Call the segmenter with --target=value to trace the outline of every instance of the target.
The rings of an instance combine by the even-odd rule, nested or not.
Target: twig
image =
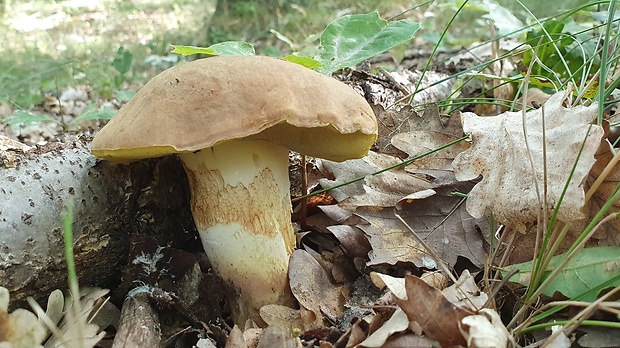
[[[307,165],[306,156],[302,154],[301,157],[301,190],[302,196],[306,196],[308,193],[308,186]],[[307,227],[306,221],[308,208],[308,198],[301,199],[301,205],[299,221],[302,229],[306,229]]]
[[[159,347],[161,338],[160,325],[158,315],[149,302],[149,288],[145,286],[132,290],[127,296],[123,304],[120,323],[111,348],[138,347]]]

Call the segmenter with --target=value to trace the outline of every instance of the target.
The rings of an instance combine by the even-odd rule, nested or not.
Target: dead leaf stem
[[[393,214],[407,227],[414,237],[417,242],[421,244],[436,262],[440,270],[444,272],[455,284],[457,280],[441,258],[436,254],[434,250],[433,251],[424,240],[417,235],[417,234],[407,222],[396,212]]]
[[[571,319],[571,321],[575,320],[577,321],[572,323],[566,324],[567,328],[565,333],[567,336],[574,332],[581,324],[585,320],[593,315],[596,310],[600,307],[602,303],[616,294],[620,291],[620,287],[616,287],[605,294],[595,301],[591,303],[582,310]]]
[[[301,157],[301,190],[302,196],[308,195],[308,182],[307,169],[306,164],[307,166],[306,156],[302,154]],[[299,217],[300,224],[303,229],[306,229],[307,227],[306,221],[308,208],[308,200],[309,199],[305,198],[301,200],[300,219]]]
[[[598,189],[600,185],[604,182],[607,177],[613,170],[620,159],[620,151],[617,151],[613,157],[609,162],[602,172],[592,185],[586,194],[585,199],[586,204]]]

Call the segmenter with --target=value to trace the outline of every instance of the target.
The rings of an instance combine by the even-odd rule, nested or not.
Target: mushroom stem
[[[291,211],[288,170],[288,150],[272,143],[261,141],[233,140],[193,153],[180,153],[187,174],[191,193],[191,206],[194,219],[206,253],[214,269],[229,287],[228,296],[235,323],[243,326],[248,318],[260,324],[259,308],[267,304],[279,304],[291,306],[293,301],[287,278],[289,258],[295,247],[295,236],[291,222]]]

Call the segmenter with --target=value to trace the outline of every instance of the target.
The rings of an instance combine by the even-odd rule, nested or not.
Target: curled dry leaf
[[[329,276],[321,265],[306,251],[299,249],[294,251],[290,258],[289,269],[289,275],[291,291],[301,306],[312,311],[317,317],[322,319],[324,314],[330,316],[336,317],[340,315],[344,309],[344,298],[341,292],[341,287],[333,284]]]
[[[10,313],[8,311],[10,297],[9,292],[6,288],[0,286],[0,346],[14,348],[37,348],[42,347],[41,344],[45,338],[46,330],[33,313],[24,309],[17,309]]]
[[[413,176],[400,167],[377,175],[368,175],[402,162],[396,157],[371,151],[367,156],[362,159],[341,162],[321,161],[324,168],[334,174],[335,180],[320,179],[321,186],[328,188],[350,181],[359,177],[366,176],[364,180],[331,190],[330,194],[339,202],[341,207],[352,211],[359,206],[374,206],[387,207],[394,206],[400,199],[408,194],[432,187],[428,181],[423,178]]]
[[[574,223],[558,249],[557,254],[566,252],[586,227],[596,216],[604,205],[612,196],[620,180],[620,164],[615,162],[587,202],[583,210],[586,215],[585,219]],[[595,155],[596,161],[589,172],[585,186],[586,192],[590,191],[592,186],[604,172],[606,167],[611,163],[614,157],[614,152],[611,145],[607,139],[603,139]],[[612,219],[598,227],[591,239],[587,242],[587,246],[620,246],[620,219]],[[534,248],[536,241],[536,234],[518,235],[516,241],[521,247],[512,251],[509,261],[510,264],[522,263],[532,260]],[[608,215],[620,211],[620,201],[614,201],[607,213]]]
[[[345,225],[335,225],[327,227],[327,228],[341,244],[347,254],[351,257],[360,257],[364,258],[367,257],[371,247],[367,239],[362,231],[351,226]]]
[[[333,174],[333,180],[326,178],[319,180],[321,186],[325,188],[330,188],[337,185],[342,184],[356,178],[368,175],[375,172],[380,169],[399,163],[398,158],[389,155],[381,154],[371,151],[366,157],[359,159],[355,159],[342,162],[336,162],[325,160],[317,161],[322,170]],[[364,194],[364,181],[360,181],[341,187],[330,190],[330,194],[339,202],[349,197]]]
[[[548,348],[571,348],[572,342],[570,338],[566,336],[563,330],[565,328],[561,325],[555,325],[551,327],[552,336],[546,341],[544,346]]]
[[[62,336],[52,336],[46,343],[45,347],[54,347],[62,344],[64,348],[78,347],[83,348],[88,348],[93,347],[104,337],[105,332],[100,330],[99,326],[93,323],[93,316],[104,302],[102,299],[110,290],[93,287],[80,289],[80,305],[81,311],[76,314],[71,297],[66,297],[63,312],[63,317],[57,326]]]
[[[243,336],[243,333],[240,328],[239,328],[236,324],[230,332],[225,345],[226,348],[248,348]]]
[[[303,307],[297,310],[285,306],[274,304],[262,306],[260,312],[261,318],[270,326],[277,326],[282,329],[286,337],[294,337],[298,336],[302,333],[317,327],[316,321],[317,317],[312,311],[308,310]]]
[[[286,347],[285,343],[286,339],[283,331],[280,327],[276,326],[269,326],[263,330],[263,332],[259,340],[259,342],[256,348],[284,348]]]
[[[409,326],[409,320],[407,316],[401,309],[397,309],[390,318],[390,319],[383,324],[379,329],[375,331],[363,341],[358,345],[362,347],[375,348],[382,347],[390,337],[396,333],[402,332],[406,330]]]
[[[527,100],[525,100],[525,104],[527,107],[535,105],[541,105],[549,99],[551,95],[547,94],[538,88],[532,87],[527,90]],[[515,107],[520,110],[522,108],[524,100],[522,95],[515,103]]]
[[[326,206],[318,206],[319,209],[332,220],[339,224],[348,224],[348,221],[353,217],[353,213],[340,207],[337,205],[328,205]]]
[[[558,220],[568,222],[583,219],[584,191],[583,186],[585,178],[595,161],[594,155],[603,135],[603,128],[591,124],[597,113],[596,104],[589,106],[564,107],[565,98],[562,93],[556,93],[541,108],[527,112],[524,125],[527,130],[527,147],[524,132],[521,112],[508,112],[492,117],[480,117],[472,113],[462,113],[463,131],[471,136],[473,145],[470,149],[459,154],[453,164],[457,180],[473,180],[482,174],[483,179],[470,191],[466,208],[473,217],[482,217],[489,209],[499,222],[523,232],[533,223],[537,221],[540,209],[534,178],[543,192],[543,183],[547,182],[547,210],[552,211],[558,203],[576,159],[579,159],[558,213]],[[543,170],[545,157],[547,172],[546,181]],[[543,119],[546,135],[542,133]],[[543,151],[543,142],[546,146],[546,155]],[[578,154],[583,143],[582,155]]]
[[[425,272],[420,278],[428,284],[439,290],[443,290],[447,287],[449,280],[447,276],[440,271],[434,271],[430,272]]]
[[[485,293],[480,291],[473,277],[468,270],[464,270],[458,280],[451,286],[442,290],[442,293],[448,301],[462,308],[470,310],[475,312],[482,308],[489,298]]]
[[[343,335],[344,336],[348,334],[348,338],[345,347],[356,347],[360,343],[366,338],[366,330],[362,329],[361,323],[365,323],[361,320],[353,320],[352,324],[348,332]]]
[[[465,345],[465,340],[460,330],[461,320],[477,312],[484,304],[489,296],[480,292],[469,272],[465,271],[453,285],[441,291],[435,288],[420,278],[409,275],[405,277],[406,299],[396,298],[397,303],[406,314],[410,321],[419,323],[427,337],[438,342],[443,345]],[[382,282],[388,280],[392,285],[396,282],[381,275]]]
[[[403,300],[407,300],[407,295],[405,285],[405,279],[389,276],[390,275],[375,272],[371,272],[370,275],[372,281],[378,288],[382,289],[386,287],[397,297]]]
[[[462,319],[460,328],[463,336],[467,341],[467,348],[499,348],[514,347],[514,343],[510,334],[502,322],[498,313],[490,309],[484,308],[475,315],[468,316]]]
[[[463,137],[463,129],[457,114],[455,113],[446,118],[442,118],[437,105],[433,104],[428,106],[421,117],[411,127],[410,131],[395,135],[391,140],[392,144],[397,148],[405,152],[411,158],[419,156],[439,148],[451,142]],[[468,142],[463,141],[408,164],[405,168],[407,172],[431,178],[434,186],[443,186],[456,182],[451,164],[457,154],[466,150],[471,146]]]
[[[400,307],[407,315],[410,321],[415,321],[421,326],[426,337],[430,339],[438,341],[442,346],[465,345],[466,342],[459,330],[460,321],[473,313],[455,305],[445,298],[441,291],[434,288],[419,278],[408,274],[405,278],[406,285],[407,299],[403,300],[396,298],[396,301]]]

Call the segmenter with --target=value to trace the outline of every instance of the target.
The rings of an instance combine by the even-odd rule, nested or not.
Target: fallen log
[[[201,250],[189,208],[189,192],[184,171],[179,160],[175,156],[138,162],[126,165],[116,165],[97,160],[90,154],[85,141],[76,140],[63,143],[55,143],[23,152],[13,149],[0,148],[0,285],[10,290],[12,299],[20,301],[31,295],[36,299],[44,297],[56,288],[65,289],[67,281],[63,239],[62,216],[70,200],[74,203],[73,225],[75,264],[81,286],[113,286],[119,282],[121,267],[126,263],[131,234],[145,234],[154,238],[162,245],[182,245],[195,241],[197,250]]]

